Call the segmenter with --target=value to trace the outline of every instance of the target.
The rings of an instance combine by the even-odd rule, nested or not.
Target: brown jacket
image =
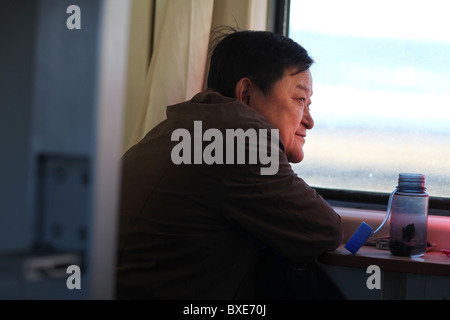
[[[302,264],[311,262],[319,255],[334,249],[342,243],[341,219],[328,203],[294,173],[286,157],[282,140],[279,145],[279,169],[275,175],[261,175],[260,164],[174,164],[171,157],[172,148],[180,142],[171,140],[172,131],[183,127],[193,133],[193,121],[202,121],[203,133],[209,128],[218,129],[225,133],[225,129],[273,129],[272,125],[260,114],[234,99],[224,97],[213,91],[208,90],[197,95],[191,101],[167,107],[167,119],[152,130],[137,144],[128,150],[123,157],[123,161],[117,277],[117,298],[146,299],[250,299],[254,297],[253,283],[255,266],[258,260],[259,248],[263,245],[275,249],[293,263]],[[204,141],[203,148],[210,143]]]

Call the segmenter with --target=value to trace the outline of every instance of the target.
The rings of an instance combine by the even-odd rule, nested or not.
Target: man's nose
[[[303,113],[302,123],[306,128],[307,129],[311,130],[314,126],[314,121],[310,113],[309,108],[305,108],[304,115]]]

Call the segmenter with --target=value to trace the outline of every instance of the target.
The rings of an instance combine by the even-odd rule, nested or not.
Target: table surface
[[[410,273],[423,274],[441,276],[446,276],[450,277],[450,258],[440,252],[435,252],[431,251],[426,253],[421,257],[417,258],[394,256],[387,250],[383,250],[370,246],[364,246],[360,248],[358,252],[354,255],[347,250],[343,244],[334,251],[331,251],[319,257],[318,261],[325,264],[350,267],[362,268],[366,269],[369,265],[375,265],[379,266],[381,270]]]

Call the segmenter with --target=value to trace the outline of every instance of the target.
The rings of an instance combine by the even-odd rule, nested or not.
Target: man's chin
[[[289,162],[292,163],[299,163],[303,160],[304,156],[304,153],[302,152],[298,152],[297,150],[297,152],[290,154],[288,152],[287,157]]]

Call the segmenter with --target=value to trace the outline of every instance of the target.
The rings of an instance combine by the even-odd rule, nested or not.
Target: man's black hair
[[[235,97],[235,88],[238,81],[242,78],[247,77],[265,94],[269,93],[274,83],[282,78],[287,67],[295,67],[297,73],[302,72],[310,68],[314,61],[303,47],[291,39],[287,37],[268,31],[237,31],[233,29],[233,32],[214,39],[217,43],[212,54],[208,78],[208,88],[215,89],[225,96],[231,97]]]

